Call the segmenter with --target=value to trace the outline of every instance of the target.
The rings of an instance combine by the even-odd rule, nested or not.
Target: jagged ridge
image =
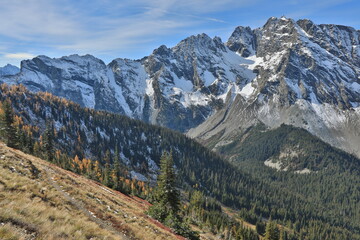
[[[84,106],[118,113],[185,132],[191,128],[198,127],[189,134],[196,137],[216,134],[226,128],[226,132],[231,132],[241,126],[260,121],[271,127],[278,127],[282,122],[304,128],[332,144],[360,155],[360,150],[357,145],[359,138],[360,66],[359,31],[349,27],[334,25],[317,25],[309,20],[295,20],[284,18],[270,18],[264,26],[253,30],[248,27],[238,27],[225,44],[217,37],[211,38],[205,34],[188,37],[172,48],[162,46],[155,50],[151,55],[140,60],[116,59],[106,66],[101,60],[89,55],[83,56],[73,55],[54,60],[43,56],[22,62],[21,72],[13,77],[1,78],[8,83],[21,83],[34,91],[48,91],[54,94],[68,98]],[[226,133],[223,139],[228,138]]]

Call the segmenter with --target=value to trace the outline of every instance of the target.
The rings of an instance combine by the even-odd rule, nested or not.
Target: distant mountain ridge
[[[0,76],[5,76],[14,75],[20,72],[20,69],[17,67],[13,65],[9,64],[5,65],[4,67],[0,67]]]
[[[237,27],[225,44],[217,37],[211,38],[204,33],[184,39],[174,47],[159,46],[151,55],[140,60],[116,59],[107,65],[101,60],[89,55],[81,56],[75,55],[54,59],[43,56],[21,62],[21,72],[13,76],[1,77],[2,81],[12,84],[21,83],[33,91],[47,91],[74,101],[84,106],[124,114],[131,117],[185,132],[191,129],[188,135],[204,140],[220,133],[219,144],[225,144],[235,140],[233,135],[238,135],[248,127],[261,122],[270,127],[277,127],[283,123],[303,128],[307,130],[333,145],[360,156],[360,104],[360,32],[350,27],[327,24],[318,25],[308,20],[295,21],[289,18],[272,18],[268,20],[264,26],[253,30],[248,27]]]

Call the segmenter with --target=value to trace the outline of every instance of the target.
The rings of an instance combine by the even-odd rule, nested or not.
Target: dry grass
[[[133,198],[107,188],[97,183],[57,167],[37,158],[9,148],[0,143],[0,239],[119,239],[182,239],[175,235],[168,229],[145,215],[144,210],[150,205],[145,201],[137,198]],[[127,237],[121,237],[123,233]]]

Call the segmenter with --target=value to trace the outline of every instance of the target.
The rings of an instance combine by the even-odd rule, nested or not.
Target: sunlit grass
[[[54,166],[46,162],[20,152],[11,150],[0,145],[0,156],[6,155],[0,161],[0,239],[44,239],[48,240],[55,239],[119,239],[119,235],[108,229],[104,229],[83,212],[88,210],[96,218],[100,219],[113,227],[118,233],[124,233],[132,239],[173,239],[177,237],[167,230],[162,229],[158,224],[143,214],[147,207],[147,203],[107,189],[85,178],[78,176]],[[40,171],[40,175],[34,176],[29,169],[29,160]],[[74,201],[84,207],[80,209],[74,205]],[[72,201],[65,197],[64,194],[71,197]],[[55,189],[54,182],[60,189]]]

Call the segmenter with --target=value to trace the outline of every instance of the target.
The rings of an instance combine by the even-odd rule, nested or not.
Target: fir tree
[[[18,142],[18,135],[16,130],[14,126],[13,127],[14,120],[14,116],[10,101],[6,100],[8,101],[4,101],[3,106],[3,112],[1,116],[1,133],[4,138],[7,145],[8,146],[13,148],[17,148],[19,143]]]
[[[275,222],[271,221],[271,219],[270,219],[267,224],[266,226],[265,235],[265,240],[278,240],[279,238],[279,233]]]
[[[109,150],[106,150],[104,158],[105,165],[103,173],[102,181],[102,185],[103,184],[109,187],[113,187],[113,182],[111,178],[111,154]]]
[[[176,177],[172,155],[171,153],[165,153],[161,156],[160,163],[160,174],[157,181],[157,186],[155,190],[155,200],[153,206],[150,207],[148,211],[149,215],[162,222],[166,225],[171,228],[177,233],[188,238],[193,239],[198,239],[198,235],[192,231],[186,223],[185,224],[180,214],[180,194],[176,187]]]
[[[154,210],[157,209],[156,213],[154,217],[160,221],[164,221],[167,216],[171,214],[177,216],[179,212],[180,198],[179,192],[176,188],[176,177],[173,165],[173,160],[172,155],[168,153],[164,153],[160,160],[160,164],[161,172],[159,176],[158,175],[157,187],[155,190],[155,199]]]
[[[45,131],[43,135],[43,152],[44,150],[46,160],[51,161],[55,160],[54,159],[54,127],[52,122],[47,122]]]
[[[119,153],[117,145],[115,147],[113,168],[112,173],[113,188],[117,190],[121,190],[120,187],[120,173],[121,169],[120,168],[120,164]]]

